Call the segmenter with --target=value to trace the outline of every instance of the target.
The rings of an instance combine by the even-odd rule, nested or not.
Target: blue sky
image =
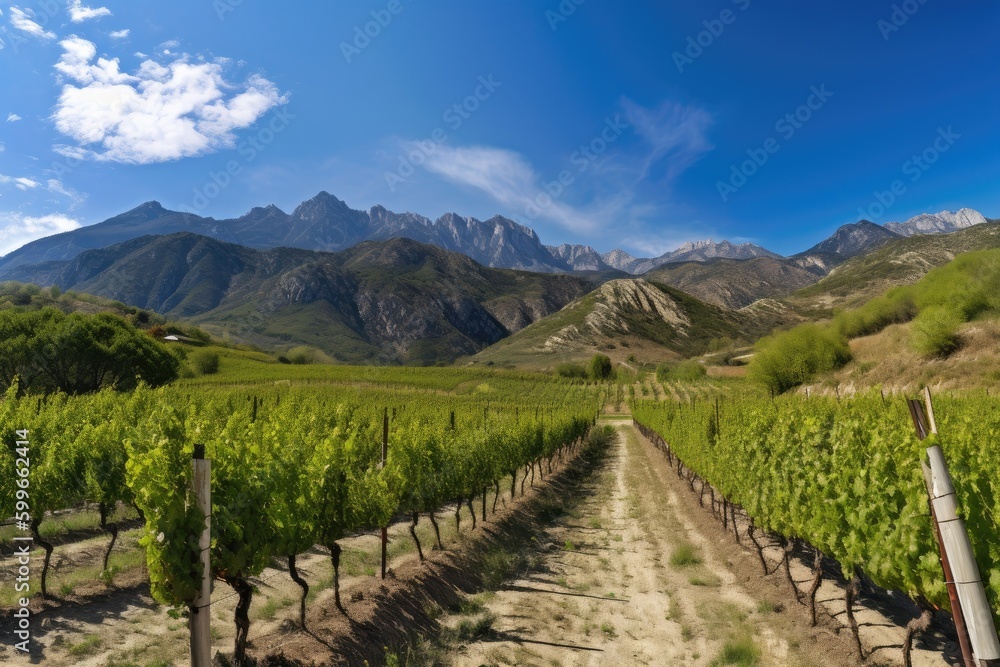
[[[966,206],[1000,218],[1000,54],[995,41],[1000,25],[1000,4],[983,0],[955,3],[934,0],[764,3],[760,0],[614,3],[607,0],[460,1],[396,0],[279,3],[243,0],[35,1],[0,5],[0,255],[42,235],[100,221],[148,200],[218,218],[238,216],[253,206],[274,203],[286,210],[325,189],[361,210],[376,204],[435,217],[451,211],[484,219],[499,213],[534,227],[545,243],[575,242],[651,255],[699,238],[751,240],[784,254],[802,250],[844,224],[866,216],[880,223]]]

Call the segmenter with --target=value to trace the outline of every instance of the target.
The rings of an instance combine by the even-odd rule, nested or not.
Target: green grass
[[[784,606],[780,603],[773,602],[768,600],[761,600],[758,604],[757,611],[761,614],[781,613],[784,609]]]
[[[464,619],[455,627],[454,634],[458,641],[469,641],[483,638],[491,633],[496,617],[490,613],[486,613],[476,619]]]
[[[287,608],[296,602],[290,598],[284,597],[280,599],[276,598],[269,598],[259,610],[256,617],[261,620],[269,620],[273,619],[279,610]]]
[[[465,597],[460,600],[457,604],[453,605],[452,612],[463,615],[474,615],[482,612],[486,610],[486,602],[492,598],[492,593],[484,593],[478,595]]]
[[[681,542],[674,550],[670,558],[670,563],[673,567],[680,568],[693,566],[701,564],[702,560],[698,553],[697,549],[691,544],[686,542]]]
[[[521,553],[511,553],[502,548],[496,548],[487,552],[482,558],[480,569],[484,588],[488,590],[496,590],[501,587],[506,580],[525,568],[527,564],[527,558]]]
[[[65,596],[73,594],[82,585],[103,581],[101,563],[96,563],[64,571],[53,566],[49,571],[47,584],[50,592]],[[145,552],[136,545],[138,530],[120,533],[119,541],[109,560],[109,568],[119,576],[146,567]],[[33,568],[29,583],[32,591],[40,591],[40,576],[43,557],[41,549],[37,549],[31,553],[32,561],[38,566]],[[14,607],[22,594],[15,592],[12,586],[0,587],[0,607]],[[59,553],[58,546],[54,552],[53,563]],[[95,539],[103,543],[108,539],[101,537]]]
[[[719,656],[711,662],[711,666],[734,665],[741,667],[752,667],[758,664],[761,656],[761,651],[748,634],[730,638],[725,642]]]
[[[67,651],[70,656],[77,657],[81,657],[93,654],[99,649],[102,644],[102,640],[100,636],[96,634],[91,634],[86,636],[83,640],[70,646]]]

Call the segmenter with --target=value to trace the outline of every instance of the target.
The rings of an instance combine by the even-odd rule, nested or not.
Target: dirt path
[[[679,494],[683,490],[659,453],[625,420],[612,422],[619,432],[612,454],[594,478],[588,493],[568,515],[556,521],[539,541],[540,566],[487,599],[481,618],[493,628],[455,650],[454,665],[681,665],[752,664],[781,666],[810,665],[847,666],[857,664],[848,635],[836,633],[833,620],[810,629],[805,612],[788,607],[795,604],[790,592],[774,584],[749,590],[745,576],[731,561],[736,546],[694,524]],[[462,622],[458,616],[445,622],[453,625]]]

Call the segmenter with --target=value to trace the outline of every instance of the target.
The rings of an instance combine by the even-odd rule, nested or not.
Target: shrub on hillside
[[[665,362],[658,365],[656,371],[657,380],[662,382],[669,381],[692,382],[705,377],[707,373],[706,369],[704,365],[695,360],[687,360],[677,363]]]
[[[804,324],[787,331],[769,336],[758,342],[755,354],[748,367],[748,377],[777,393],[781,393],[810,380],[815,374],[840,368],[852,358],[846,339],[831,328],[812,324]]]
[[[607,355],[601,354],[595,354],[591,359],[588,368],[588,373],[593,380],[606,380],[611,378],[613,374],[613,368],[611,360]]]
[[[886,295],[875,298],[859,308],[839,313],[834,319],[834,328],[843,336],[849,339],[874,334],[893,324],[908,322],[916,316],[917,310],[910,290],[905,288],[890,291]]]
[[[289,359],[292,364],[297,364],[301,365],[310,364],[330,364],[334,362],[328,355],[319,349],[308,346],[299,346],[289,350],[285,356]]]
[[[558,364],[555,368],[556,374],[561,377],[573,379],[586,379],[588,376],[587,369],[582,365],[577,363],[568,362]]]
[[[965,319],[956,309],[945,306],[931,306],[923,309],[918,317],[913,321],[911,339],[911,343],[916,351],[928,357],[946,357],[958,348],[960,343],[957,330]]]
[[[190,363],[195,372],[200,375],[205,375],[214,374],[218,372],[220,364],[220,358],[218,354],[209,350],[198,350],[189,356]]]

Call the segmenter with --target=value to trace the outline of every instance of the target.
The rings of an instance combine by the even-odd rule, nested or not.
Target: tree
[[[36,311],[12,310],[0,311],[0,390],[9,386],[17,376],[21,391],[26,393],[63,391],[69,394],[89,393],[107,387],[122,390],[134,389],[141,381],[154,387],[177,379],[180,361],[160,343],[151,339],[131,326],[122,318],[108,314],[84,315],[77,313],[67,315],[53,308],[46,308]]]
[[[589,375],[596,380],[606,380],[612,377],[613,372],[613,368],[611,360],[607,355],[599,354],[595,354],[590,360],[588,368]]]

